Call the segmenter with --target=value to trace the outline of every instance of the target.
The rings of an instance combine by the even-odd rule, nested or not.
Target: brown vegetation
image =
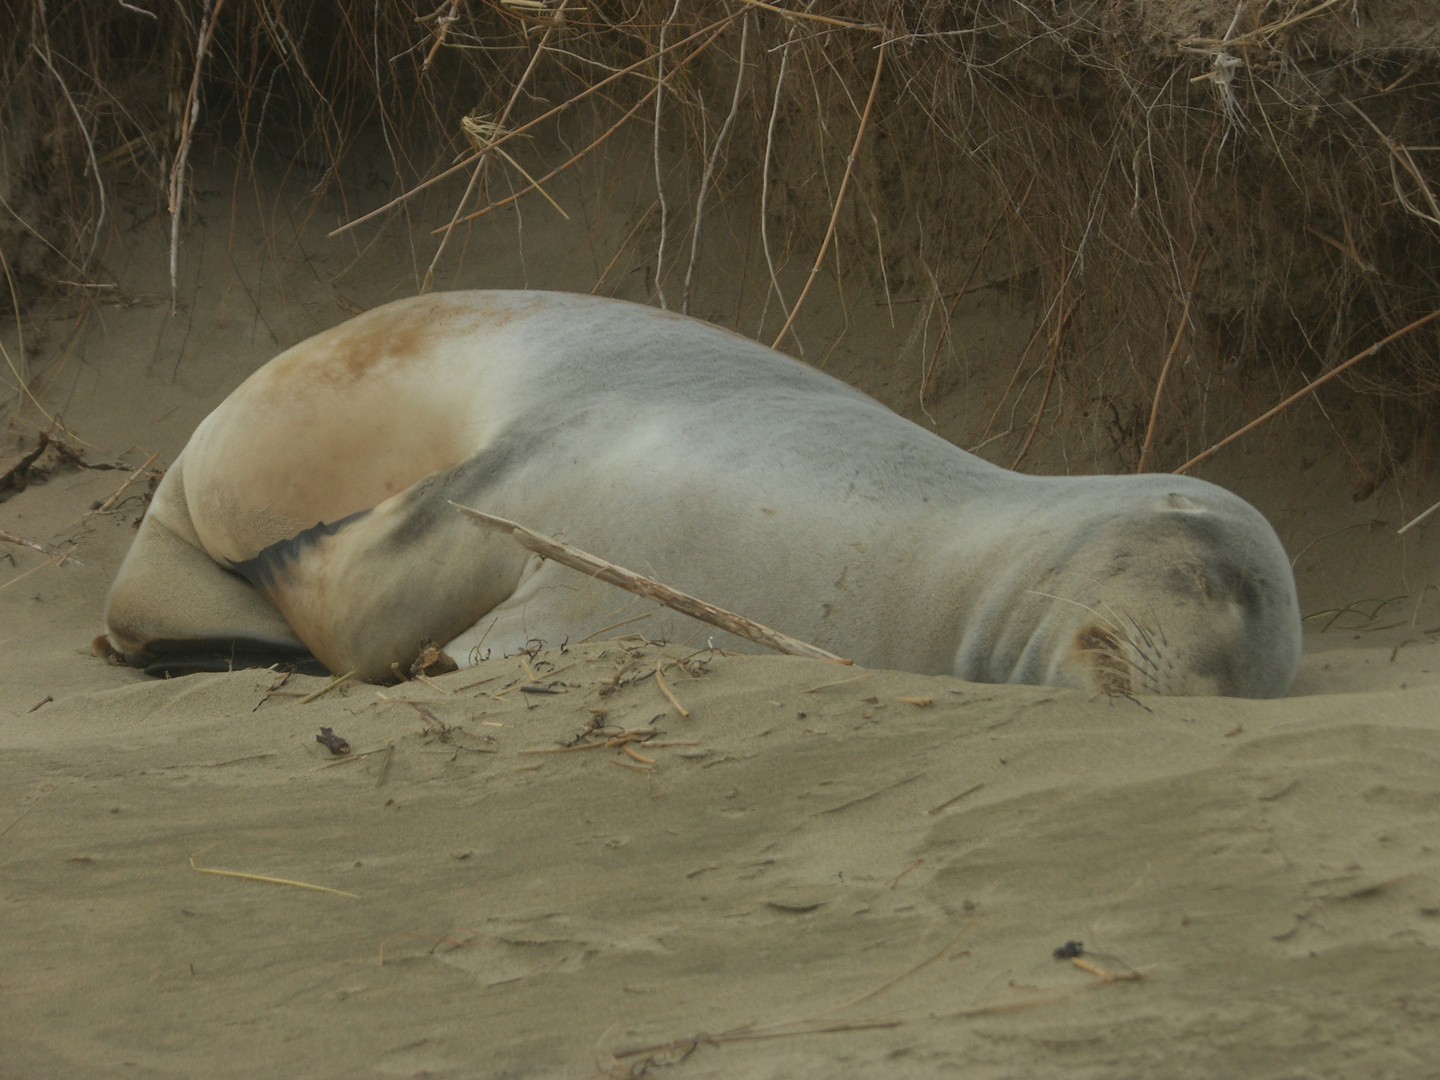
[[[1440,306],[1440,39],[1421,5],[1361,0],[1110,0],[1022,3],[1017,0],[618,0],[448,0],[432,10],[390,0],[372,5],[290,0],[184,0],[180,3],[0,0],[0,234],[10,307],[43,289],[83,290],[105,283],[104,257],[119,198],[184,224],[188,150],[198,142],[230,148],[241,171],[269,160],[345,206],[374,205],[345,190],[341,166],[361,142],[384,149],[395,196],[450,171],[425,194],[455,207],[432,250],[435,262],[457,256],[467,223],[512,197],[543,198],[546,177],[521,170],[518,140],[588,129],[588,139],[546,156],[556,166],[599,159],[622,143],[654,149],[655,202],[624,243],[647,253],[652,299],[688,309],[706,220],[723,221],[746,253],[739,288],[761,309],[767,341],[790,316],[810,273],[841,275],[888,299],[924,305],[930,356],[921,397],[945,392],[949,319],[962,295],[985,287],[1020,290],[1036,311],[1032,340],[989,414],[1035,415],[1010,436],[1018,463],[1045,413],[1070,386],[1125,383],[1128,393],[1087,404],[1111,411],[1122,463],[1174,467],[1187,455],[1172,435],[1193,421],[1214,384],[1259,386],[1254,400],[1267,404]],[[1440,324],[1428,323],[1337,378],[1326,401],[1359,406],[1369,453],[1404,457],[1440,393]],[[405,214],[405,203],[390,202],[380,221]]]

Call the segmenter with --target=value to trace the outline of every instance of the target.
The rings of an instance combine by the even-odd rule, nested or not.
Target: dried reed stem
[[[94,509],[82,515],[82,520],[93,514],[107,513],[112,510],[119,499],[130,486],[145,473],[158,457],[158,453],[152,453],[145,462],[131,473],[117,490],[102,503]]]
[[[862,30],[871,32],[884,33],[886,28],[877,25],[856,23],[805,11],[795,11],[777,7],[759,0],[743,0],[743,2],[757,8],[780,15],[791,21],[807,20],[844,29]]]
[[[476,219],[514,202],[536,189],[573,165],[611,137],[627,121],[658,91],[658,85],[645,93],[633,106],[598,137],[559,166],[521,190],[505,198],[493,202],[459,220],[462,224]],[[672,80],[694,59],[717,40],[732,20],[727,20],[719,24],[715,32],[692,52],[688,54],[664,77],[666,82]],[[492,148],[505,140],[507,136],[490,145]],[[437,234],[443,230],[436,228],[431,234]]]
[[[93,232],[90,250],[81,268],[82,273],[87,272],[98,245],[108,209],[104,183],[99,168],[91,135],[67,86],[51,60],[48,33],[41,20],[42,40],[47,47],[43,50],[32,43],[32,48],[41,58],[58,84],[75,120],[85,142],[89,159],[89,171],[96,185],[100,209],[98,218],[92,225]]]
[[[1373,356],[1388,344],[1440,317],[1439,308],[1387,336],[1314,380],[1266,412],[1175,469],[1174,474],[1182,474],[1210,457],[1222,448],[1257,427],[1300,399],[1359,362]]]
[[[935,348],[922,378],[920,393],[920,407],[924,410],[926,393],[933,385],[940,355],[948,338],[955,312],[961,299],[971,291],[971,284],[982,267],[986,253],[1004,216],[1003,212],[997,211],[982,240],[972,268],[951,302]],[[1034,187],[1036,179],[1033,175],[1019,204],[1022,209]]]
[[[768,236],[768,201],[770,168],[772,157],[774,134],[790,55],[790,51],[797,27],[792,24],[782,51],[767,130],[761,177],[760,210],[760,227],[763,250],[769,271],[771,286],[788,321],[790,312],[778,279]],[[768,309],[768,293],[762,309],[762,325],[764,312]],[[804,355],[803,344],[799,351]]]
[[[658,687],[664,696],[679,713],[682,718],[688,719],[691,714],[680,702],[663,678],[663,669],[665,660],[657,661],[654,677]]]
[[[3,245],[0,245],[0,268],[4,272],[16,317],[14,323],[19,353],[18,364],[5,347],[4,342],[0,340],[0,356],[15,377],[17,389],[14,409],[7,421],[7,425],[18,417],[24,404],[21,395],[28,398],[39,413],[44,416],[51,427],[57,428],[76,441],[81,441],[56,418],[47,411],[31,388],[26,357],[24,330],[24,322],[21,316],[22,308],[15,276],[4,253]]]
[[[494,149],[492,145],[481,148],[481,154],[465,191],[456,205],[450,222],[443,230],[443,234],[421,284],[419,293],[428,292],[435,270],[445,250],[465,204],[479,185],[494,156],[487,151]],[[502,131],[527,82],[534,71],[556,29],[563,24],[565,5],[563,1],[556,10],[552,21],[546,28],[526,68],[515,84],[508,102],[495,123],[496,131]],[[453,0],[450,15],[442,17],[436,32],[436,42],[423,66],[428,67],[442,42],[449,23],[455,21]]]
[[[702,176],[694,218],[691,247],[682,300],[682,314],[689,314],[694,272],[698,253],[704,204],[720,152],[725,145],[738,110],[743,85],[746,54],[750,24],[750,19],[742,19],[742,32],[734,91],[730,110],[716,139]]]
[[[1390,155],[1389,161],[1393,188],[1398,201],[1406,211],[1434,225],[1440,225],[1440,205],[1421,171],[1415,163],[1407,147],[1393,140],[1363,111],[1353,102],[1346,102],[1375,132],[1382,141]],[[1426,212],[1413,204],[1402,188],[1396,170],[1397,161],[1404,167],[1425,197],[1430,213]]]
[[[1142,474],[1153,443],[1161,397],[1171,366],[1189,324],[1189,318],[1194,295],[1200,273],[1209,251],[1208,241],[1196,261],[1185,296],[1181,317],[1175,336],[1164,360],[1157,382],[1141,452],[1135,471]]]
[[[624,114],[598,137],[567,160],[544,176],[505,198],[494,201],[460,219],[461,224],[470,222],[515,202],[569,168],[606,141],[642,108],[656,92],[656,88],[652,88]],[[432,229],[432,236],[441,233],[445,228]],[[682,68],[678,65],[668,79]]]
[[[0,529],[0,542],[10,543],[30,548],[48,556],[64,557],[69,553],[60,551],[52,546],[25,538],[16,534]]]
[[[755,643],[787,654],[827,660],[849,665],[851,661],[742,616],[710,604],[658,582],[503,518],[495,517],[451,501],[452,507],[482,527],[507,534],[525,548],[597,579],[626,590]]]
[[[654,124],[652,149],[657,196],[659,204],[659,234],[656,251],[655,292],[662,310],[667,307],[663,284],[663,267],[667,225],[668,206],[666,201],[661,161],[660,142],[662,127],[663,86],[665,82],[664,69],[664,41],[666,33],[678,14],[682,0],[675,0],[674,8],[660,26],[659,49],[655,57],[656,69]]]
[[[432,177],[417,184],[406,192],[375,209],[338,227],[327,234],[329,238],[351,229],[387,212],[421,192],[468,167],[485,154],[511,139],[515,138],[548,119],[568,109],[580,101],[596,93],[612,82],[654,62],[654,56],[648,56],[613,73],[539,116],[510,131],[485,147]],[[734,14],[709,25],[666,47],[663,51],[668,53],[714,30],[718,31],[730,25],[740,15]]]
[[[1437,502],[1421,513],[1396,531],[1396,535],[1403,535],[1414,527],[1422,523],[1434,514],[1440,509],[1440,502]]]
[[[781,330],[772,343],[771,348],[778,348],[791,327],[812,286],[836,230],[839,215],[878,90],[879,83],[883,68],[887,44],[882,42],[878,49],[877,62],[869,94],[846,167],[823,242],[802,292]]]
[[[422,72],[429,71],[436,55],[444,43],[451,25],[458,21],[458,0],[449,0],[432,17],[435,21],[435,39],[421,66]],[[563,2],[557,14],[557,19],[564,9]]]
[[[353,669],[340,676],[334,676],[320,688],[303,696],[298,700],[298,704],[307,704],[351,681],[356,676],[357,671]]]
[[[194,128],[199,112],[199,87],[203,64],[216,25],[217,15],[226,0],[216,0],[203,18],[199,32],[195,63],[183,118],[180,141],[170,174],[168,208],[172,218],[169,257],[171,292],[171,315],[178,314],[178,246],[185,177]]]
[[[1058,372],[1058,355],[1065,330],[1078,305],[1077,300],[1063,311],[1049,342],[1046,365],[1048,369],[1047,378],[1035,417],[1029,432],[1017,455],[1010,465],[1011,470],[1017,469],[1027,453],[1041,424],[1051,391]]]
[[[273,876],[210,868],[197,867],[194,860],[202,851],[189,856],[189,864],[195,872],[249,881],[279,885],[343,896],[351,898],[360,899],[357,894],[316,884]]]

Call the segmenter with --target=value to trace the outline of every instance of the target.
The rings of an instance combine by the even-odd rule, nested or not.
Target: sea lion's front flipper
[[[396,666],[406,671],[427,640],[445,643],[512,595],[530,555],[509,538],[485,534],[455,512],[449,501],[457,495],[472,497],[492,471],[483,454],[423,480],[377,506],[332,523],[321,523],[269,546],[253,558],[232,564],[232,569],[250,582],[284,617],[293,631],[333,673],[354,672],[366,682],[393,682]]]

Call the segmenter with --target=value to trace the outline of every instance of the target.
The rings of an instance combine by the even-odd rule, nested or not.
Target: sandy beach
[[[987,686],[782,657],[695,655],[623,640],[502,661],[395,688],[349,685],[304,702],[326,679],[250,671],[153,681],[85,655],[83,634],[123,536],[87,544],[85,567],[55,568],[34,595],[5,594],[6,626],[25,616],[33,630],[7,644],[3,688],[4,1022],[0,1069],[6,1076],[631,1076],[659,1067],[674,1076],[1432,1076],[1440,925],[1440,719],[1434,706],[1440,655],[1433,640],[1352,644],[1307,655],[1300,696],[1278,701],[1105,699],[1043,688]],[[96,489],[89,475],[47,484],[44,499],[83,508]],[[339,758],[315,741],[326,727],[352,748]],[[1080,964],[1053,956],[1069,940],[1084,943]],[[663,677],[688,719],[660,691],[653,673],[669,658]]]

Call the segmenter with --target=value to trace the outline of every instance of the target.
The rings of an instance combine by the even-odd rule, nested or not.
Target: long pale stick
[[[758,644],[787,654],[821,659],[848,665],[853,662],[737,614],[715,606],[641,575],[503,518],[495,517],[450,500],[450,505],[479,526],[509,535],[526,549],[597,579],[626,590]]]

